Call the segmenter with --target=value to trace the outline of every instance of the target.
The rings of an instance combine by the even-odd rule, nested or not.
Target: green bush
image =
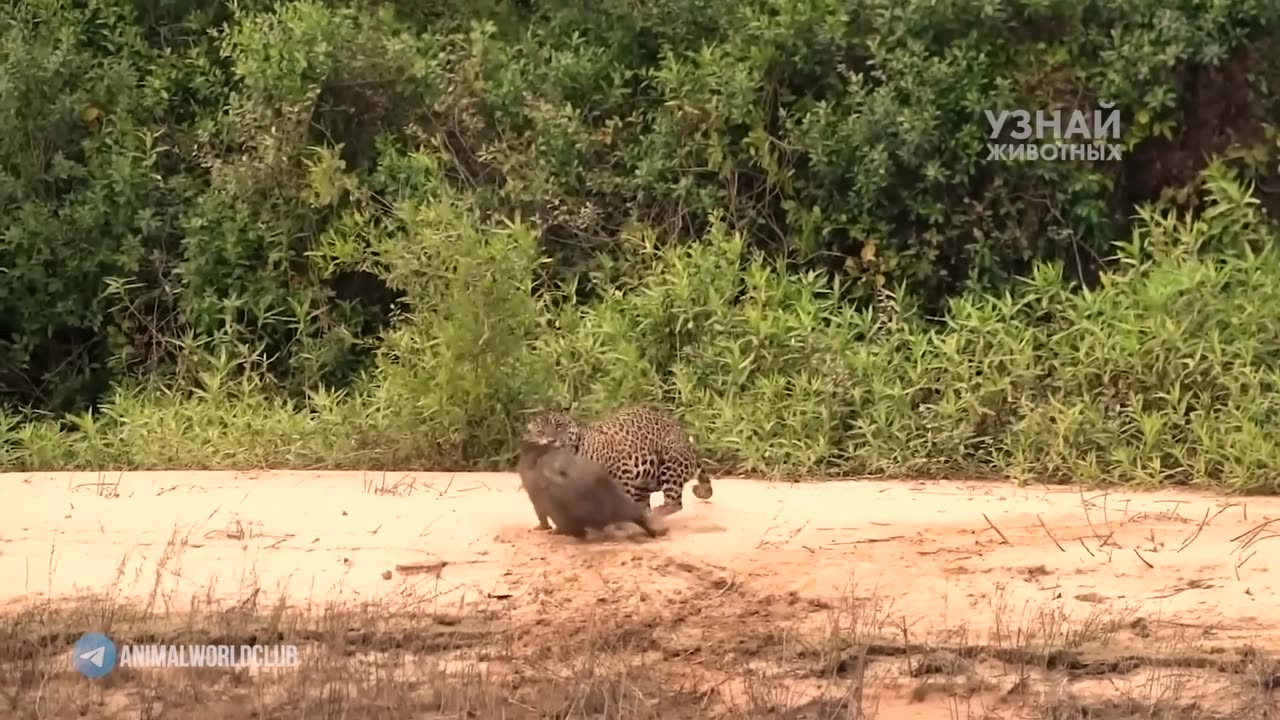
[[[704,451],[722,467],[749,472],[817,475],[959,472],[1095,482],[1207,483],[1239,491],[1274,491],[1280,454],[1263,433],[1280,411],[1280,330],[1273,320],[1280,298],[1280,256],[1251,189],[1219,164],[1205,170],[1205,211],[1195,217],[1173,210],[1144,212],[1116,267],[1096,289],[1078,289],[1065,279],[1060,263],[1039,263],[1030,277],[1000,295],[971,292],[952,300],[943,326],[885,290],[876,308],[853,308],[837,275],[791,272],[715,220],[700,243],[660,247],[650,238],[636,238],[632,265],[599,276],[600,299],[582,307],[535,295],[531,281],[540,259],[531,227],[520,223],[486,223],[466,199],[448,193],[399,204],[400,231],[376,243],[366,262],[406,292],[416,308],[389,332],[370,370],[349,392],[317,391],[297,402],[264,385],[264,365],[245,347],[194,353],[189,393],[151,385],[124,388],[97,415],[73,416],[76,430],[66,432],[50,421],[21,424],[6,419],[6,458],[11,467],[242,467],[256,464],[313,467],[499,467],[508,462],[523,412],[561,404],[590,417],[624,402],[658,401],[674,408],[694,430]]]
[[[440,4],[319,2],[45,0],[0,6],[0,464],[13,468],[206,466],[489,467],[506,463],[523,411],[558,404],[592,416],[625,401],[659,401],[677,409],[724,468],[823,475],[948,471],[1266,488],[1273,362],[1270,296],[1276,280],[1266,189],[1280,172],[1280,136],[1264,121],[1278,110],[1280,12],[1271,3],[998,1],[964,3],[802,0]],[[1121,163],[988,161],[986,112],[1017,108],[1091,111],[1106,100],[1121,108],[1126,156]]]

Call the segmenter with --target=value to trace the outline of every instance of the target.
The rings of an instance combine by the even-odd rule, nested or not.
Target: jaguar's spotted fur
[[[693,480],[695,497],[706,500],[713,496],[713,486],[686,432],[670,414],[652,407],[640,405],[622,408],[593,424],[580,424],[565,412],[547,412],[536,417],[526,426],[529,436],[556,437],[558,444],[605,466],[627,494],[644,507],[649,508],[651,493],[662,492],[665,500],[659,509],[660,515],[681,511],[684,486]]]

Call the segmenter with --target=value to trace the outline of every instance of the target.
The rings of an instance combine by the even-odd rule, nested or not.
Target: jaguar
[[[683,509],[684,486],[694,481],[693,493],[698,499],[709,500],[713,494],[711,479],[700,461],[690,438],[675,418],[665,411],[646,405],[622,407],[594,423],[581,424],[565,411],[544,412],[532,419],[525,428],[529,436],[554,438],[557,445],[603,465],[627,494],[646,509],[650,507],[650,494],[660,491],[664,497],[663,503],[657,510],[658,515],[669,515]]]

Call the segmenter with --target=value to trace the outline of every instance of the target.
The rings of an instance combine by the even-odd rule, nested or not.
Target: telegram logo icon
[[[117,661],[117,651],[113,642],[103,634],[97,633],[88,633],[81,637],[76,643],[72,650],[72,662],[76,670],[87,677],[96,679],[104,676],[113,669]]]

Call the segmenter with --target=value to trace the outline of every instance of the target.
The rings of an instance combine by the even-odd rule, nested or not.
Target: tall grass
[[[1280,410],[1280,265],[1273,234],[1248,186],[1216,163],[1204,171],[1203,210],[1193,215],[1147,209],[1099,288],[1071,288],[1058,265],[1041,264],[1014,290],[998,297],[972,293],[952,301],[944,320],[923,317],[908,297],[885,291],[874,309],[853,309],[837,281],[815,272],[799,274],[747,248],[742,238],[713,221],[704,241],[661,249],[651,236],[633,237],[632,261],[593,277],[593,300],[584,305],[565,301],[576,288],[536,294],[531,286],[542,258],[528,224],[488,223],[464,200],[451,194],[401,204],[397,221],[364,262],[407,294],[410,311],[387,332],[371,371],[346,394],[315,390],[304,400],[285,399],[264,381],[264,357],[228,344],[193,349],[179,377],[121,387],[98,412],[61,422],[0,417],[0,463],[10,469],[98,468],[383,467],[446,469],[496,467],[508,462],[522,412],[550,405],[569,405],[586,418],[623,403],[655,400],[674,408],[721,470],[822,476],[898,473],[961,473],[1136,484],[1192,483],[1252,492],[1277,491],[1280,451],[1269,437]]]

